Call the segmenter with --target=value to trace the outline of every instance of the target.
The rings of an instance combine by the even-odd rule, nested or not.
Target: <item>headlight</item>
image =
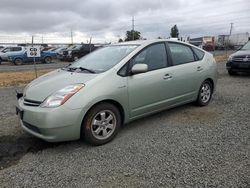
[[[72,52],[73,51],[68,51],[69,56]]]
[[[228,61],[232,61],[233,60],[233,56],[229,56]]]
[[[70,85],[63,88],[54,93],[45,99],[45,100],[41,105],[41,107],[46,107],[48,108],[57,107],[61,105],[62,105],[76,93],[82,88],[84,87],[84,84],[73,84],[75,85]]]

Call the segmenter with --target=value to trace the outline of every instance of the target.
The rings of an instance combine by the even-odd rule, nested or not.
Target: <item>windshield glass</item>
[[[242,50],[250,50],[250,40],[249,42],[245,44],[242,48]]]
[[[103,72],[108,70],[114,66],[130,53],[138,46],[135,45],[122,45],[118,46],[110,46],[101,48],[87,55],[80,59],[76,62],[71,65],[70,68],[75,68],[80,67],[92,70],[97,73]]]

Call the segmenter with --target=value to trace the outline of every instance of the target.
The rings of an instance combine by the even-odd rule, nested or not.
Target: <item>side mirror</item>
[[[144,73],[148,71],[148,65],[146,64],[136,64],[132,67],[131,72],[133,74],[135,74]]]

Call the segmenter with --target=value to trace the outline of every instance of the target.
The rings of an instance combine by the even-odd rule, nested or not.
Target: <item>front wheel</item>
[[[107,103],[101,103],[95,106],[89,111],[84,119],[82,126],[82,134],[85,140],[89,143],[93,145],[102,145],[110,141],[115,137],[119,130],[121,125],[121,116],[119,110],[113,104]]]
[[[45,56],[44,63],[48,64],[52,62],[52,58],[48,56],[46,58]]]
[[[232,76],[232,75],[236,75],[238,73],[234,72],[236,71],[228,70],[228,74]]]
[[[14,64],[17,65],[22,65],[23,64],[23,60],[20,58],[18,58],[14,60]]]
[[[204,106],[208,105],[209,101],[210,102],[212,95],[213,90],[211,82],[207,81],[204,81],[201,86],[200,88],[198,97],[196,103],[200,106]]]

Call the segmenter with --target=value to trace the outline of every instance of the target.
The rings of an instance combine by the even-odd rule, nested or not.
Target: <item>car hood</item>
[[[246,55],[250,56],[250,50],[240,50],[232,54],[233,57],[238,56],[248,56]]]
[[[92,74],[81,72],[70,72],[62,70],[55,70],[40,77],[36,79],[29,84],[28,84],[24,90],[24,98],[26,99],[43,102],[48,96],[61,89],[69,85],[73,84],[82,83],[87,84],[85,83],[89,81],[96,77],[99,74]]]

